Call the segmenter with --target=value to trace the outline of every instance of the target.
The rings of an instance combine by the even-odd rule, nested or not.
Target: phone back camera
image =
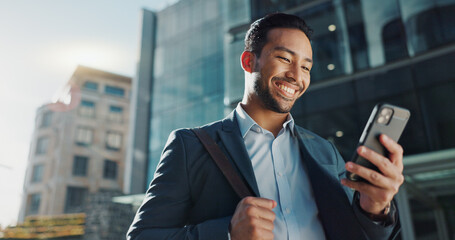
[[[391,119],[393,114],[393,110],[391,108],[387,107],[383,107],[380,111],[380,112],[377,118],[377,123],[381,124],[386,125],[390,122]]]

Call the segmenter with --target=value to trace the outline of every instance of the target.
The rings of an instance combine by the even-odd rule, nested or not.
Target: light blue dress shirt
[[[244,140],[247,151],[252,162],[253,168],[261,197],[275,200],[278,206],[273,209],[276,215],[274,223],[274,239],[282,240],[319,239],[325,239],[325,237],[321,223],[318,218],[318,211],[308,177],[303,165],[299,149],[298,140],[294,132],[294,120],[290,114],[276,138],[271,132],[260,127],[244,110],[239,103],[235,112],[241,133]]]

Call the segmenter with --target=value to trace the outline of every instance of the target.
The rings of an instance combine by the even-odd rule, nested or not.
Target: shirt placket
[[[293,210],[292,203],[290,186],[286,174],[285,167],[283,155],[281,152],[280,146],[282,146],[282,139],[284,134],[277,137],[272,143],[272,161],[274,166],[275,172],[275,177],[277,182],[278,192],[280,203],[281,210],[288,232],[288,239],[299,239],[298,234],[298,229],[296,217]]]

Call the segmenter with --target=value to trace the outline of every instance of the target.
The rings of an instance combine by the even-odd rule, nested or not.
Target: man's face
[[[269,110],[279,113],[288,113],[291,109],[295,102],[305,91],[308,87],[310,82],[310,71],[312,67],[312,49],[309,40],[305,34],[300,29],[281,28],[277,28],[269,31],[266,45],[262,49],[260,57],[256,59],[252,75],[254,83],[254,91],[262,105]]]

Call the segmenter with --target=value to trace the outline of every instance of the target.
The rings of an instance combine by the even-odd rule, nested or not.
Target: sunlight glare
[[[114,48],[109,48],[109,46],[96,45],[81,45],[76,47],[68,49],[68,60],[75,62],[79,65],[90,66],[95,66],[112,65],[114,62],[116,53]]]
[[[75,69],[79,65],[95,68],[102,69],[110,68],[117,69],[124,67],[122,63],[124,63],[121,56],[126,55],[119,49],[124,49],[124,47],[116,46],[113,44],[109,44],[105,42],[94,41],[86,42],[81,42],[77,42],[63,43],[57,46],[52,47],[51,52],[54,56],[54,61],[63,67]]]

